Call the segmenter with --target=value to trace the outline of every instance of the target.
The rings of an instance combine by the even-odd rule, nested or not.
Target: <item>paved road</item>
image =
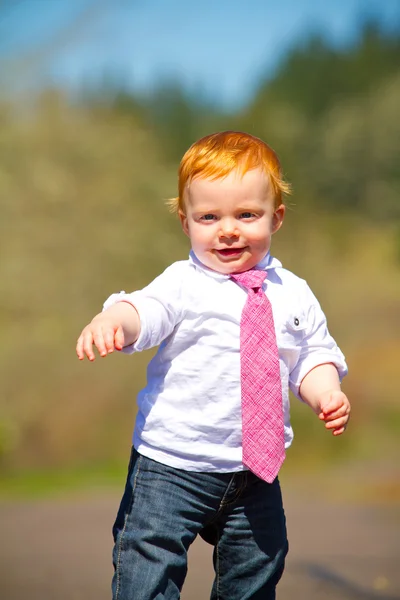
[[[118,503],[118,497],[111,495],[62,501],[49,501],[0,504],[0,600],[108,600],[111,574],[111,542],[110,529]],[[286,509],[291,549],[286,571],[278,590],[278,600],[389,600],[400,599],[400,507],[367,507],[296,501],[297,494],[293,491],[286,495]],[[208,598],[212,580],[211,547],[200,540],[192,547],[189,558],[189,573],[182,595],[182,600],[203,600]]]

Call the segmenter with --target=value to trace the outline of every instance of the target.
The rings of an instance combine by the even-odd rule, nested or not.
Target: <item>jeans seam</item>
[[[240,486],[237,490],[233,498],[226,502],[224,502],[224,500],[232,480],[230,482],[222,500],[221,501],[220,508],[221,510],[226,507],[232,505],[230,504],[234,504],[239,497],[247,486],[247,473],[244,474],[242,482]],[[219,510],[218,513],[219,515]]]
[[[119,541],[118,546],[118,551],[116,567],[117,579],[116,589],[115,600],[118,600],[119,593],[120,587],[120,562],[121,558],[123,537],[126,530],[128,519],[132,508],[134,493],[136,488],[138,475],[139,475],[142,456],[138,455],[137,470],[135,475],[132,490],[130,506],[126,516],[123,528],[121,532]]]
[[[221,500],[218,508],[213,518],[209,519],[211,520],[206,523],[207,526],[211,525],[216,522],[220,514],[223,510],[225,506],[227,506],[230,502],[224,503],[225,496],[226,497],[229,492],[230,487],[235,476],[235,474],[233,474],[230,479],[225,491]]]

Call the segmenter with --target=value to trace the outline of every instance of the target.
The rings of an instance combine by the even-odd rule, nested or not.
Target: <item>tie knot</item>
[[[267,271],[253,269],[248,271],[231,275],[231,278],[239,283],[247,289],[256,289],[261,288],[264,281],[267,275]]]

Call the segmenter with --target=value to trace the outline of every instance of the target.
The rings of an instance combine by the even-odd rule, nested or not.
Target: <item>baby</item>
[[[83,330],[77,342],[77,357],[95,360],[94,345],[102,357],[116,350],[131,353],[158,346],[158,352],[149,364],[147,385],[138,395],[138,409],[126,486],[114,527],[114,574],[112,586],[114,600],[178,600],[187,570],[187,551],[198,534],[214,545],[215,578],[211,594],[212,600],[273,600],[288,549],[284,511],[277,473],[293,437],[289,414],[289,389],[312,409],[336,437],[344,432],[350,415],[350,404],[339,383],[347,371],[344,357],[328,331],[325,316],[306,282],[288,271],[270,253],[271,237],[282,225],[285,214],[283,195],[288,192],[276,153],[260,139],[241,132],[223,132],[207,136],[194,143],[183,156],[179,172],[179,196],[170,202],[192,244],[189,259],[172,264],[143,290],[111,295],[103,309]]]

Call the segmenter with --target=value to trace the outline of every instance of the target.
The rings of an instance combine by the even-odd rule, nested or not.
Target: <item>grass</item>
[[[123,464],[105,464],[92,466],[88,465],[63,469],[55,469],[19,471],[8,474],[4,473],[0,475],[0,500],[31,500],[45,498],[57,498],[90,492],[122,489],[125,482],[127,465]]]

